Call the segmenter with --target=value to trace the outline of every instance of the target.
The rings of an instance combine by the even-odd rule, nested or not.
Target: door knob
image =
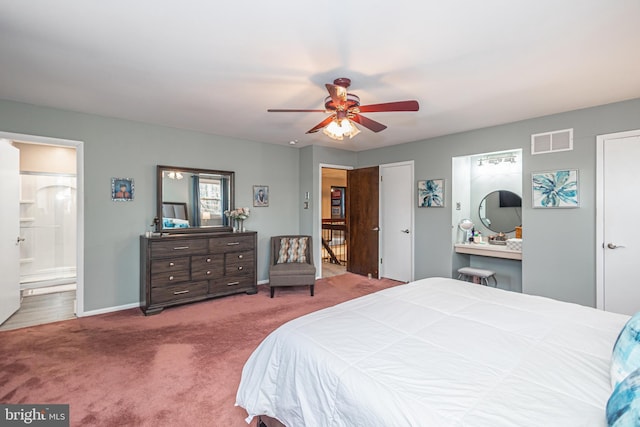
[[[608,243],[607,246],[610,249],[624,248],[625,246],[613,244],[614,243]]]
[[[378,226],[377,226],[373,228],[372,227],[372,231],[379,231],[380,230]]]
[[[25,241],[25,238],[23,237],[18,236],[16,241],[16,245],[17,245],[21,242]]]
[[[403,230],[400,231],[406,234],[409,234],[410,233],[409,229],[405,229]]]

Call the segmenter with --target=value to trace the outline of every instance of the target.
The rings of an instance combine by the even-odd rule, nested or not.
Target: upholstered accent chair
[[[312,237],[304,235],[282,235],[271,237],[271,249],[269,275],[270,297],[274,298],[274,291],[276,287],[289,286],[299,286],[310,285],[310,295],[314,297],[314,290],[316,269],[314,265],[312,246]]]

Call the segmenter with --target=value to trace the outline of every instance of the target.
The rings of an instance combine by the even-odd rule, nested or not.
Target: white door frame
[[[604,195],[604,145],[606,140],[640,136],[640,129],[637,130],[598,135],[596,142],[596,308],[600,309],[604,309],[604,243]]]
[[[314,250],[316,254],[316,276],[320,278],[322,277],[322,187],[322,169],[325,168],[348,170],[354,169],[353,166],[319,163],[319,176],[317,194],[317,200],[316,204],[317,208],[318,230],[317,228],[318,236],[316,247]]]
[[[415,211],[412,198],[408,207],[399,207],[399,209],[407,208],[410,213],[411,218],[410,221],[410,262],[411,268],[410,277],[410,281],[414,281],[415,265]],[[413,185],[415,181],[414,168],[414,163],[413,159],[408,161],[398,162],[380,165],[380,175],[382,175],[382,169],[387,168],[401,166],[410,166],[411,181],[409,185]],[[384,210],[380,209],[379,226],[381,230],[386,230],[385,223],[385,219],[383,214]],[[384,264],[380,264],[380,259],[384,256],[380,252],[379,261],[379,276],[383,278],[384,272]],[[379,206],[382,206],[385,196],[380,190],[379,195]],[[381,241],[383,233],[379,233],[379,248],[382,248]]]
[[[84,142],[80,141],[32,135],[7,132],[0,131],[0,138],[24,142],[30,142],[47,145],[52,145],[72,147],[76,148],[77,198],[77,238],[76,245],[77,249],[76,260],[76,277],[77,281],[76,290],[76,315],[81,318],[84,314]]]

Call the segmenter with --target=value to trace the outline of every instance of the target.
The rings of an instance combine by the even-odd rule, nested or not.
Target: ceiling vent
[[[531,154],[539,154],[563,151],[568,151],[573,149],[573,129],[566,129],[557,131],[535,134],[531,135]]]

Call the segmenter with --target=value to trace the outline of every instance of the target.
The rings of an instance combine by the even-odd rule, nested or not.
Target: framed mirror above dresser
[[[233,209],[235,193],[234,182],[235,175],[234,171],[227,171],[158,165],[157,170],[157,217],[159,221],[156,231],[164,233],[180,233],[229,231],[233,228],[225,215],[223,211]]]

